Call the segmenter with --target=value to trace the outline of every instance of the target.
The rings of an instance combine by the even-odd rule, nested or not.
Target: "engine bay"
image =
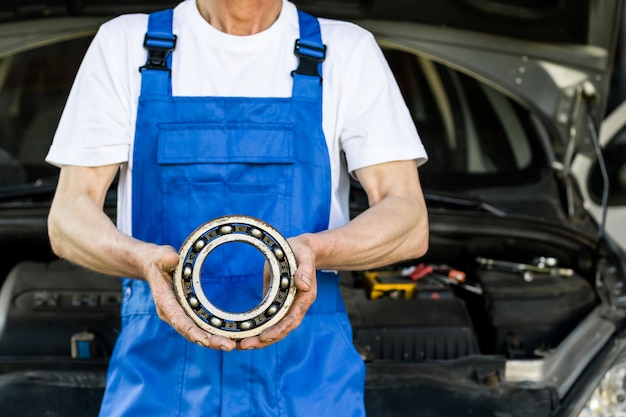
[[[560,265],[559,260],[551,257],[532,257],[527,263],[476,256],[472,262],[452,264],[421,261],[367,271],[341,273],[341,290],[353,328],[354,344],[366,362],[416,362],[450,360],[477,355],[496,355],[508,359],[529,359],[542,357],[557,346],[599,302],[591,283],[571,268]],[[119,280],[88,271],[64,261],[23,262],[14,267],[4,282],[0,296],[0,354],[19,356],[108,357],[120,329],[119,316],[121,289]],[[46,343],[31,343],[38,338]]]
[[[530,359],[544,357],[562,341],[598,303],[592,284],[570,268],[559,266],[559,260],[551,257],[534,257],[526,263],[509,260],[476,257],[474,261],[458,266],[422,262],[377,270],[351,273],[344,277],[343,294],[353,327],[355,345],[365,361],[412,362],[452,360],[475,355],[494,355],[509,359]]]
[[[496,237],[485,227],[471,225],[473,231],[480,229],[482,233],[466,233],[462,224],[432,222],[429,252],[425,258],[373,270],[340,272],[341,290],[353,330],[353,343],[367,366],[366,400],[373,415],[406,415],[407,406],[438,413],[442,402],[432,403],[429,398],[454,394],[458,401],[449,404],[451,416],[473,409],[479,416],[488,410],[517,410],[510,415],[536,415],[537,410],[552,410],[554,395],[564,395],[572,384],[567,375],[580,373],[614,330],[600,311],[602,294],[593,281],[596,266],[587,245],[566,233],[552,233],[549,240],[544,238],[545,229],[508,229],[506,237]],[[119,279],[94,273],[57,258],[19,261],[6,275],[0,291],[0,354],[5,360],[6,397],[0,398],[0,404],[15,404],[15,398],[48,397],[52,389],[64,389],[60,397],[87,398],[86,415],[96,415],[103,390],[106,365],[119,333],[122,290]],[[441,224],[454,230],[449,233],[441,233]],[[59,409],[69,409],[69,403],[61,405]],[[65,415],[80,415],[70,410]],[[424,393],[418,399],[414,392]]]

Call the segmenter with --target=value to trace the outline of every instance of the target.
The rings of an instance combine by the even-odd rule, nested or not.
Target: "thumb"
[[[161,250],[160,259],[160,266],[162,271],[170,273],[174,271],[174,270],[178,264],[179,260],[179,256],[173,247],[169,246],[163,246]]]

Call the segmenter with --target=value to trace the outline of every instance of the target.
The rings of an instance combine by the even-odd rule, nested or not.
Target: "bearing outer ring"
[[[241,339],[258,335],[265,329],[273,325],[285,316],[294,299],[296,291],[294,277],[297,266],[293,252],[287,241],[274,227],[254,217],[238,215],[230,215],[216,218],[202,225],[189,235],[179,250],[179,263],[173,274],[173,287],[178,301],[188,316],[202,329],[212,334],[224,336],[233,339]],[[270,280],[268,288],[261,302],[255,307],[247,311],[234,313],[217,308],[207,297],[201,285],[201,269],[208,255],[218,246],[231,242],[243,242],[253,246],[262,253],[268,262],[270,271]]]

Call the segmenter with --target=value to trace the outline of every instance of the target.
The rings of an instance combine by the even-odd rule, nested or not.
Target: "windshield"
[[[19,52],[0,59],[0,191],[4,188],[11,188],[57,175],[59,171],[44,161],[72,83],[91,37],[82,38],[58,42]]]
[[[385,54],[395,75],[407,104],[411,112],[430,159],[419,171],[425,189],[448,191],[497,186],[517,186],[537,181],[546,164],[536,121],[530,113],[516,102],[485,84],[460,72],[422,57],[398,50],[384,49]]]
[[[384,48],[385,53],[430,156],[430,161],[419,170],[425,190],[455,191],[497,186],[517,186],[537,181],[546,165],[536,121],[530,113],[516,102],[483,83],[456,70],[404,51]],[[91,35],[28,49],[24,48],[0,60],[0,192],[6,196],[7,189],[12,191],[27,184],[37,184],[42,179],[57,176],[58,170],[44,161],[68,94],[82,58],[91,40]]]

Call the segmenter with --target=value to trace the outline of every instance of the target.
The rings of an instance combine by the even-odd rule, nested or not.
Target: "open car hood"
[[[435,2],[428,0],[346,0],[329,2],[325,0],[293,0],[299,7],[318,16],[355,21],[375,33],[380,41],[393,37],[396,46],[426,53],[431,58],[459,68],[510,94],[536,110],[540,116],[552,120],[564,145],[563,153],[556,159],[567,164],[576,152],[592,154],[593,146],[584,114],[587,104],[599,120],[604,114],[617,37],[622,2],[617,0],[442,0]],[[132,12],[146,12],[175,6],[181,0],[4,0],[0,6],[0,21],[57,15],[112,16]]]
[[[563,42],[583,44],[588,43],[590,32],[594,30],[592,15],[599,12],[598,5],[592,0],[546,0],[542,1],[528,0],[446,0],[435,2],[424,0],[409,1],[403,0],[354,0],[331,2],[316,0],[300,0],[298,4],[316,14],[349,19],[361,19],[372,18],[398,21],[402,20],[501,35],[545,42]]]
[[[428,0],[341,0],[337,1],[317,0],[292,0],[301,8],[319,16],[350,20],[377,19],[411,22],[474,31],[542,42],[593,45],[603,48],[609,47],[612,41],[605,39],[602,32],[612,36],[611,21],[618,17],[617,9],[621,2],[614,0],[604,1],[586,0],[443,0],[436,2]],[[174,6],[183,0],[4,0],[0,6],[0,21],[37,16],[62,15],[114,15],[131,12],[145,12]]]
[[[611,42],[603,38],[602,32],[613,34],[609,21],[617,19],[616,11],[621,2],[614,0],[604,1],[588,0],[443,0],[436,2],[428,0],[341,0],[337,1],[317,0],[292,0],[301,8],[319,16],[350,20],[377,19],[411,22],[474,31],[542,42],[584,44],[607,48]],[[4,0],[0,6],[0,21],[37,16],[62,15],[114,15],[131,12],[145,12],[174,6],[183,0]]]

